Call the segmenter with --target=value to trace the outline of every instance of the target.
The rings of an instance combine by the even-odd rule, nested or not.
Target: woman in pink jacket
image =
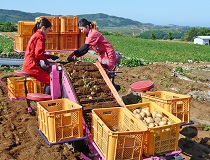
[[[73,53],[69,55],[68,60],[70,61],[73,56],[79,57],[82,56],[87,53],[89,49],[93,50],[97,53],[99,53],[99,56],[98,61],[103,64],[103,60],[107,60],[108,58],[108,62],[106,63],[107,67],[106,69],[109,71],[111,71],[115,69],[116,55],[115,51],[114,51],[113,47],[107,39],[98,31],[94,29],[93,23],[85,19],[81,19],[78,24],[79,28],[80,29],[82,33],[86,34],[85,44],[77,50],[73,52]]]
[[[93,50],[97,53],[99,53],[98,61],[101,63],[106,72],[110,71],[114,71],[116,63],[116,54],[114,49],[110,42],[98,31],[94,29],[94,24],[91,22],[83,18],[79,21],[78,26],[82,33],[86,34],[85,44],[81,47],[72,53],[71,53],[67,59],[69,61],[75,60],[74,59],[75,56],[78,57],[82,56],[87,53],[89,49]],[[119,90],[119,87],[115,89]]]

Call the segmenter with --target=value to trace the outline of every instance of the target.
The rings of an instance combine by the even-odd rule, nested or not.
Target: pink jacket
[[[89,48],[93,50],[98,53],[99,53],[99,57],[98,59],[100,63],[105,60],[107,60],[108,70],[113,70],[115,69],[116,55],[115,51],[114,51],[113,47],[109,41],[98,31],[94,29],[90,29],[90,30],[87,37],[86,36],[85,44],[89,44],[90,46]]]

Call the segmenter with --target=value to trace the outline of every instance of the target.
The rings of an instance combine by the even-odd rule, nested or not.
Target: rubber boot
[[[118,85],[114,83],[115,84],[113,84],[116,90],[119,91],[121,89],[120,85]]]
[[[44,90],[44,94],[46,94],[51,95],[50,88],[50,86],[49,85],[45,85]]]

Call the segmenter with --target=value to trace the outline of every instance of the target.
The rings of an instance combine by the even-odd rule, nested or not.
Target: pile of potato
[[[135,109],[133,110],[133,114],[134,114],[136,118],[142,121],[149,127],[156,127],[160,126],[169,125],[173,123],[174,122],[172,122],[165,116],[161,113],[159,112],[153,111],[155,112],[150,113],[149,107],[144,107],[146,108],[139,109]]]

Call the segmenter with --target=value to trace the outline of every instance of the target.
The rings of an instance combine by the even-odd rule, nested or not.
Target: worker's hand
[[[50,62],[48,60],[44,60],[44,62],[46,66],[50,66]]]
[[[76,59],[73,57],[69,57],[67,58],[68,62],[74,62]]]
[[[67,57],[68,62],[72,62],[76,60],[76,58],[74,54],[75,53],[71,53],[68,57],[68,59]]]
[[[108,68],[109,68],[107,64],[101,64],[101,65],[105,71],[106,72],[110,71],[109,70]]]
[[[55,60],[59,59],[59,57],[54,55],[51,55],[50,59]]]

